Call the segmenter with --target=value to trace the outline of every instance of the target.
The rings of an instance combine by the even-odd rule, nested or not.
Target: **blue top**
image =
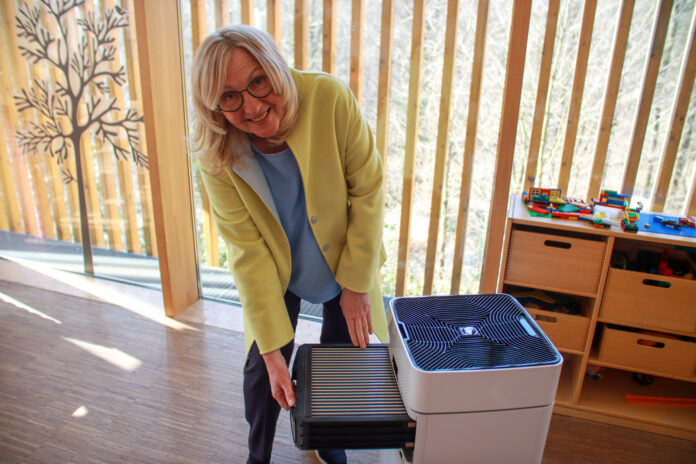
[[[278,153],[268,155],[258,151],[252,144],[252,148],[266,179],[280,219],[281,224],[288,239],[291,251],[291,273],[288,290],[305,300],[315,304],[321,304],[337,296],[341,290],[317,243],[308,220],[304,189],[298,165],[294,155],[290,148]]]

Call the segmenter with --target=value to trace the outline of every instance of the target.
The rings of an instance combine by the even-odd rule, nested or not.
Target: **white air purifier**
[[[402,400],[409,416],[417,421],[414,447],[383,453],[383,462],[397,462],[418,464],[489,463],[511,464],[541,462],[562,364],[562,356],[520,304],[511,296],[504,294],[483,294],[394,298],[390,303],[389,350]]]

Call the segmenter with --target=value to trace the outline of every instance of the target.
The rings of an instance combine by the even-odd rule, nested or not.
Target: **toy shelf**
[[[696,306],[693,302],[696,292],[696,265],[691,255],[696,249],[696,238],[677,235],[655,234],[641,229],[637,233],[625,232],[618,226],[599,229],[589,222],[530,216],[519,194],[511,197],[497,290],[517,297],[563,355],[564,365],[556,397],[556,412],[678,437],[696,441],[696,407],[631,404],[626,401],[625,395],[696,399]],[[570,301],[571,310],[557,306]]]
[[[588,363],[593,365],[606,367],[608,368],[625,370],[633,372],[638,372],[654,376],[659,376],[679,381],[696,383],[696,376],[686,377],[668,375],[658,369],[653,370],[649,369],[639,369],[634,367],[608,362],[602,361],[595,357],[589,357]],[[693,399],[693,390],[690,395]]]
[[[603,317],[600,315],[598,318],[598,322],[607,324],[620,325],[624,325],[627,323],[625,321],[613,318]],[[655,326],[649,323],[643,322],[631,322],[630,326],[637,329],[648,330],[654,330],[657,328]],[[694,336],[693,332],[690,332],[686,330],[673,330],[668,331],[672,334],[686,336]]]
[[[522,286],[506,283],[503,288],[503,292],[511,295],[518,299],[525,309],[552,341],[559,351],[564,354],[583,355],[591,321],[590,317],[595,303],[595,298],[568,293],[564,295],[553,289],[542,286],[536,286],[531,290]]]
[[[635,331],[633,327],[599,324],[596,333],[588,362],[591,364],[610,368],[621,369],[653,376],[659,376],[687,382],[696,382],[696,373],[693,368],[696,360],[696,343],[683,341],[675,337],[663,338],[663,334],[650,331]],[[637,342],[648,342],[643,345]]]
[[[556,405],[560,404],[568,406],[572,405],[573,391],[573,384],[571,380],[572,374],[572,366],[578,362],[573,356],[563,354],[564,359],[564,363],[558,385],[556,395]]]
[[[624,419],[622,425],[696,441],[696,407],[630,404],[624,395],[633,395],[659,397],[693,397],[694,391],[693,384],[655,376],[652,384],[643,387],[632,380],[632,372],[619,369],[607,369],[602,380],[585,379],[579,401],[571,407],[587,412],[598,413],[596,419],[611,423],[615,423],[612,419]]]
[[[542,283],[533,283],[521,281],[509,280],[505,279],[505,284],[513,285],[521,287],[527,287],[539,289],[557,293],[564,293],[570,295],[574,295],[580,297],[595,298],[596,294],[591,292],[579,291],[562,288],[546,285]]]

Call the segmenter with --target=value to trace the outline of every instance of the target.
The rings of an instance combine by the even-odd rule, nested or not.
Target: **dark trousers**
[[[265,364],[255,342],[251,348],[244,367],[244,376],[243,383],[245,410],[245,417],[250,426],[248,441],[250,455],[255,461],[264,462],[270,461],[277,420],[281,409],[278,403],[272,397],[268,375]],[[337,297],[323,304],[323,320],[320,338],[320,343],[350,343],[350,337],[345,319],[340,306],[340,293]],[[284,296],[286,307],[294,329],[296,328],[300,307],[301,299],[288,290]],[[294,340],[280,349],[288,365],[294,348]]]

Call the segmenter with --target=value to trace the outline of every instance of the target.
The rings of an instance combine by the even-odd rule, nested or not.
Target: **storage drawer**
[[[584,351],[590,320],[586,317],[536,309],[525,308],[530,314],[545,333],[558,349],[565,350]]]
[[[592,294],[597,293],[607,242],[517,229],[512,229],[505,275],[505,280],[511,283],[518,283]]]
[[[622,330],[604,326],[599,352],[599,361],[614,364],[628,369],[645,370],[650,372],[687,378],[692,378],[696,370],[696,343],[674,339],[669,337]]]
[[[696,334],[696,281],[682,278],[664,276],[612,268],[609,271],[599,315],[603,319],[608,321],[647,326],[660,330]]]

